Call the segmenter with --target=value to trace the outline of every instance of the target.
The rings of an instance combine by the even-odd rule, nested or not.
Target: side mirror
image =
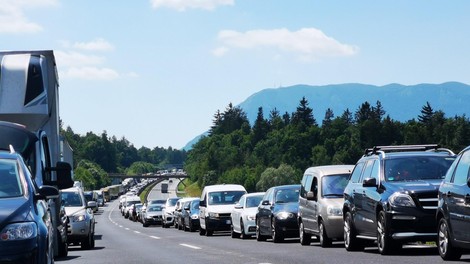
[[[308,191],[310,192],[307,192],[307,200],[311,200],[315,201],[317,200],[315,195],[312,191]]]
[[[377,182],[375,178],[367,178],[363,180],[363,187],[377,187]]]
[[[54,199],[59,197],[59,193],[58,189],[52,186],[44,185],[40,187],[39,186],[38,192],[40,200],[41,199]]]
[[[263,200],[265,201],[262,201],[261,205],[267,206],[265,205],[270,205],[269,201],[267,200]]]
[[[96,206],[96,202],[94,201],[89,201],[87,204],[87,208],[95,208]]]
[[[238,203],[233,207],[236,209],[243,209],[243,207]]]
[[[189,206],[186,206],[182,209],[187,210],[191,209],[190,208]]]
[[[66,162],[57,162],[56,167],[50,169],[53,171],[56,171],[57,175],[57,185],[59,189],[63,189],[72,187],[74,183],[73,179],[72,178],[72,168],[70,164]]]

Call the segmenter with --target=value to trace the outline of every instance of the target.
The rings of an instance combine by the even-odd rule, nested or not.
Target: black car
[[[51,214],[46,200],[51,198],[58,197],[59,191],[54,187],[45,185],[38,187],[32,179],[29,171],[20,155],[15,153],[1,150],[0,153],[0,263],[52,263],[54,258],[53,239],[53,230]]]
[[[438,225],[438,248],[440,256],[445,260],[457,260],[461,257],[463,249],[470,249],[470,183],[470,146],[461,151],[449,169],[444,180],[439,188],[438,201],[438,208],[436,218]]]
[[[378,250],[382,254],[390,254],[401,248],[404,243],[420,241],[436,241],[436,224],[437,195],[439,186],[449,167],[455,159],[455,154],[450,150],[442,149],[437,145],[405,145],[403,146],[384,146],[367,149],[365,153],[355,166],[344,192],[344,200],[343,211],[345,248],[349,251],[363,249],[367,241],[377,241]]]
[[[263,241],[270,237],[272,238],[274,243],[282,242],[284,238],[299,237],[299,229],[297,219],[300,185],[284,185],[272,187],[267,190],[258,208],[256,215],[256,235],[257,241]]]

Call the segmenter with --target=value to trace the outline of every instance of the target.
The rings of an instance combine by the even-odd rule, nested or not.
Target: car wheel
[[[234,238],[239,238],[240,236],[240,234],[235,232],[232,224],[231,227],[231,237]]]
[[[272,222],[272,238],[274,243],[278,243],[283,242],[284,238],[282,233],[279,229],[275,224],[276,223]]]
[[[91,244],[90,249],[96,248],[95,247],[95,242],[94,233],[92,233],[91,236]]]
[[[58,257],[63,258],[67,257],[68,253],[68,246],[67,241],[62,241],[61,235],[59,231],[58,231],[57,235],[58,241]]]
[[[266,241],[266,237],[263,235],[261,233],[259,222],[260,221],[257,221],[256,226],[256,240],[259,241]]]
[[[392,254],[398,250],[401,246],[401,244],[395,241],[388,235],[388,231],[389,229],[386,220],[386,216],[384,211],[380,211],[379,214],[377,224],[377,244],[379,253],[383,255],[387,255]]]
[[[250,235],[247,235],[245,230],[243,221],[244,220],[240,219],[240,238],[242,239],[246,239],[250,237]]]
[[[206,232],[206,230],[200,227],[199,230],[199,234],[200,236],[204,236]]]
[[[143,227],[148,227],[148,225],[145,221],[143,223]]]
[[[311,241],[311,236],[310,234],[306,234],[304,229],[304,225],[302,221],[300,221],[299,228],[299,232],[300,244],[305,246],[306,245],[310,245]]]
[[[459,260],[462,254],[462,251],[458,248],[453,247],[451,242],[452,240],[450,235],[450,231],[446,220],[442,217],[439,222],[438,231],[438,250],[440,255],[443,260]]]
[[[319,226],[319,238],[320,246],[324,248],[326,247],[330,247],[332,245],[332,241],[327,235],[323,221],[320,221]]]
[[[356,238],[356,232],[354,228],[352,220],[352,216],[350,212],[347,212],[345,217],[344,224],[344,239],[345,249],[348,251],[354,251],[361,250],[364,248],[363,247],[360,240]]]
[[[81,241],[81,248],[83,249],[87,249],[85,250],[91,249],[92,245],[92,234],[89,234],[88,236]]]

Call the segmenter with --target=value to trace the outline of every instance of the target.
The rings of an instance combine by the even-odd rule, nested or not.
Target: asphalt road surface
[[[91,250],[83,250],[78,246],[69,246],[69,256],[55,261],[59,263],[66,264],[142,263],[205,263],[251,263],[255,264],[266,263],[370,263],[378,264],[391,263],[444,263],[439,256],[435,247],[423,246],[405,246],[401,252],[392,256],[381,256],[375,247],[371,247],[359,252],[346,252],[342,242],[335,242],[331,248],[321,248],[318,242],[314,242],[309,246],[301,246],[298,239],[287,240],[283,243],[275,244],[270,240],[263,242],[258,242],[255,238],[244,240],[231,238],[229,233],[217,233],[210,237],[200,236],[198,232],[189,232],[158,226],[143,227],[141,223],[131,221],[122,217],[118,208],[118,201],[115,200],[102,207],[97,214],[96,239],[96,247]],[[464,255],[461,261],[470,263],[470,255]]]

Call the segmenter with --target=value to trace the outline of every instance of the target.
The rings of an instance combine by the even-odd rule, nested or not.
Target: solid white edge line
[[[160,237],[152,236],[149,237],[156,239],[160,239]]]
[[[198,247],[186,244],[179,244],[182,246],[194,249],[200,249],[202,248]]]

